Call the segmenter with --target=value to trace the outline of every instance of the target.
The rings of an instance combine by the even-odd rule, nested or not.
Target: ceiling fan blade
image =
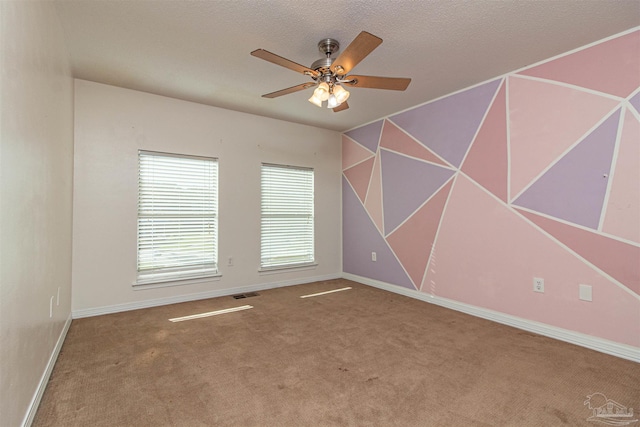
[[[351,75],[346,77],[347,81],[341,82],[341,84],[352,87],[382,89],[403,91],[407,88],[411,81],[411,78],[396,78],[390,77],[368,76],[363,76]]]
[[[251,55],[256,57],[292,70],[303,74],[316,77],[320,74],[316,71],[297,63],[265,50],[261,49],[256,50],[251,52]]]
[[[346,101],[344,102],[338,106],[334,108],[333,109],[334,112],[339,112],[348,109],[349,107],[348,103]]]
[[[292,93],[312,87],[317,84],[313,82],[308,82],[288,88],[284,89],[274,92],[263,95],[261,97],[269,98],[273,98],[285,95]]]
[[[382,39],[364,31],[362,31],[351,43],[347,48],[342,51],[332,64],[330,68],[333,73],[339,75],[345,75],[350,71],[361,61],[367,56],[378,46],[382,43]]]

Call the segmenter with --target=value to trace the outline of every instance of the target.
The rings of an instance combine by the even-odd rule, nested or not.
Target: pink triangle
[[[640,30],[602,43],[529,69],[521,72],[521,74],[559,81],[619,96],[625,98],[640,86]]]
[[[384,235],[383,224],[382,186],[381,181],[381,168],[380,155],[378,154],[375,158],[371,180],[364,204],[367,211],[381,234]]]
[[[635,346],[640,346],[640,301],[545,235],[523,218],[463,175],[458,175],[455,180],[438,233],[436,242],[422,289],[432,294],[471,305],[498,311],[502,313]],[[588,303],[578,299],[578,284],[590,284],[593,288],[593,301]],[[533,293],[532,288],[532,277],[544,277],[546,287],[545,294]]]
[[[640,243],[640,123],[628,108],[625,115],[617,159],[614,167],[613,180],[611,187],[602,230],[607,233]]]
[[[510,132],[511,176],[511,199],[515,198],[534,178],[571,146],[583,137],[601,119],[617,106],[617,101],[563,86],[517,77],[508,77]]]
[[[571,226],[525,211],[518,211],[584,258],[620,282],[635,293],[640,295],[640,248],[626,243],[622,242],[588,231]]]
[[[344,175],[353,187],[360,200],[364,201],[369,183],[374,162],[374,157],[371,158],[344,171]]]
[[[352,140],[348,137],[342,134],[342,168],[343,170],[347,169],[360,162],[371,157],[374,153],[371,152],[364,147]]]
[[[380,144],[381,146],[403,154],[428,161],[439,165],[448,166],[427,148],[413,139],[394,124],[388,120],[385,120],[383,127]]]
[[[451,179],[424,205],[419,209],[400,227],[387,237],[387,241],[417,288],[419,288],[431,253],[432,246],[442,213],[453,182]]]
[[[479,131],[463,165],[462,170],[477,182],[502,200],[507,202],[508,163],[507,148],[505,83],[500,89]]]

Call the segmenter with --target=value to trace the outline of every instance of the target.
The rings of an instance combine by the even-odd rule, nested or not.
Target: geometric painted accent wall
[[[640,29],[474,86],[343,134],[343,271],[351,274],[625,344],[640,347],[640,54]],[[579,300],[579,284],[592,285],[593,301]],[[545,293],[533,293],[532,277],[545,278]],[[376,252],[377,260],[371,261],[371,252]]]

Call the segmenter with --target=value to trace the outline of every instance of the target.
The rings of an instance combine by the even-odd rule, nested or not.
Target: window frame
[[[263,162],[261,163],[260,184],[260,253],[259,272],[263,273],[276,272],[279,270],[294,269],[303,269],[317,266],[316,258],[315,243],[315,168]],[[310,223],[310,234],[310,238],[306,242],[307,259],[296,262],[286,262],[282,263],[270,262],[265,262],[265,200],[265,169],[278,170],[282,171],[287,170],[291,170],[301,172],[310,172],[310,196],[308,193],[305,198],[310,200],[310,210],[303,214],[295,215],[294,218],[306,218]],[[282,217],[284,214],[269,214],[272,218],[277,217]],[[305,257],[303,254],[289,256]],[[293,214],[287,214],[289,218]],[[309,180],[309,176],[305,179]]]
[[[182,284],[220,277],[219,268],[219,254],[218,250],[219,240],[219,158],[212,157],[145,150],[139,149],[138,154],[138,174],[136,232],[136,280],[133,286],[146,287],[154,287],[160,285]],[[143,197],[153,194],[143,184],[143,157],[169,158],[179,162],[180,159],[209,162],[209,164],[202,166],[203,177],[201,181],[176,182],[175,186],[188,184],[193,185],[202,185],[202,195],[208,194],[213,198],[202,203],[202,212],[181,215],[176,213],[168,215],[144,213]],[[153,220],[160,218],[177,219],[178,228],[182,229],[184,220],[201,221],[199,227],[211,234],[211,249],[202,251],[207,257],[211,255],[211,262],[192,262],[199,257],[195,255],[190,259],[182,254],[182,257],[190,261],[181,265],[166,267],[141,268],[141,241],[149,238],[153,239],[152,231],[146,236],[141,231],[141,224],[144,219]],[[187,209],[194,209],[193,198],[187,198],[184,204],[178,202],[173,208],[178,211],[182,208]],[[186,171],[190,168],[185,164],[176,166],[176,171]],[[169,194],[175,196],[184,193],[184,189],[174,190]],[[200,236],[202,242],[206,242],[205,232]],[[201,248],[207,247],[208,243],[200,243]],[[197,228],[189,224],[189,231]],[[184,234],[176,234],[175,237],[180,237],[184,238]],[[165,171],[165,178],[170,174]],[[177,223],[171,223],[175,227]]]

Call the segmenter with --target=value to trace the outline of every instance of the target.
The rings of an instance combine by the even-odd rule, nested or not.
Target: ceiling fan
[[[346,101],[350,94],[343,86],[404,91],[411,82],[411,78],[401,78],[353,75],[347,75],[352,69],[382,43],[382,39],[363,30],[340,54],[337,58],[331,58],[332,54],[338,51],[340,46],[337,40],[330,38],[323,39],[318,44],[318,50],[326,56],[316,61],[308,67],[302,65],[262,49],[258,49],[252,52],[251,55],[284,67],[311,77],[312,81],[263,95],[266,98],[273,98],[292,93],[312,87],[316,87],[309,101],[321,108],[323,101],[327,101],[327,108],[332,108],[334,112],[346,110],[349,106]]]

